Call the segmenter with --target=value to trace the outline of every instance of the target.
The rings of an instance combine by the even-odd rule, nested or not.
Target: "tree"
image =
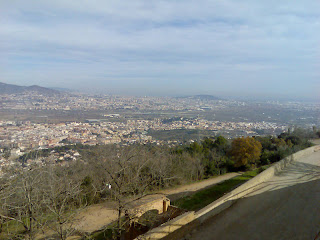
[[[109,180],[108,184],[111,184],[111,193],[116,202],[118,214],[117,227],[114,229],[116,238],[119,239],[124,230],[128,229],[128,225],[135,216],[128,216],[128,203],[135,199],[142,197],[149,186],[153,184],[153,182],[149,175],[144,174],[144,170],[147,166],[150,160],[146,154],[146,152],[137,147],[135,148],[120,148],[116,150],[116,154],[109,154],[103,162],[104,164],[100,166],[103,167],[106,175]],[[126,221],[121,220],[124,214],[126,214]]]
[[[218,136],[214,143],[214,147],[220,149],[218,148],[223,148],[227,146],[228,144],[228,140],[222,136]]]
[[[205,137],[202,141],[201,143],[204,149],[211,149],[209,150],[213,149],[214,145],[214,141],[212,139]]]
[[[31,169],[33,170],[28,170],[21,173],[17,173],[17,175],[7,179],[5,185],[2,185],[0,192],[0,217],[7,222],[15,223],[19,226],[23,227],[24,231],[21,232],[17,231],[7,233],[15,237],[19,237],[26,235],[28,239],[34,239],[36,231],[43,227],[43,214],[44,214],[42,202],[42,194],[39,186],[41,186],[42,172],[38,169]]]
[[[73,225],[76,215],[81,208],[82,210],[81,193],[81,183],[72,177],[68,176],[66,169],[63,169],[51,167],[47,169],[43,178],[43,186],[43,205],[45,206],[45,210],[52,219],[47,225],[47,227],[54,231],[58,235],[59,239],[64,240],[69,236],[75,231]]]
[[[235,167],[244,167],[249,168],[255,166],[256,166],[257,162],[258,161],[261,154],[262,146],[260,142],[255,139],[251,137],[245,137],[247,138],[242,137],[244,138],[237,138],[232,141],[230,153],[232,159],[235,163]]]
[[[177,176],[175,175],[175,171],[174,160],[173,156],[158,148],[147,155],[150,160],[150,162],[143,172],[143,175],[147,175],[151,174],[151,181],[154,183],[151,185],[158,187],[159,191],[162,188],[166,187],[172,182],[176,180],[177,180]]]
[[[25,169],[20,172],[12,172],[4,179],[0,177],[0,226],[2,225],[3,232],[0,238],[4,237],[7,239],[36,239],[40,233],[45,234],[51,234],[46,231],[49,229],[53,230],[60,240],[66,239],[74,231],[73,226],[74,218],[77,211],[81,209],[81,190],[80,186],[81,182],[77,180],[77,176],[71,176],[72,172],[71,168],[67,168],[56,166],[47,166],[43,167],[30,169]]]
[[[187,149],[187,150],[192,156],[198,154],[202,153],[203,149],[203,146],[196,142],[194,142],[188,146]]]

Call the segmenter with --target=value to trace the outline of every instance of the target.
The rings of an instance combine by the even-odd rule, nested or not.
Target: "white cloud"
[[[129,1],[83,0],[73,1],[69,0],[41,1],[32,0],[24,1],[13,0],[0,2],[0,7],[3,11],[0,18],[0,50],[3,54],[0,60],[2,71],[0,78],[9,81],[16,81],[24,76],[30,79],[42,78],[49,72],[48,81],[53,82],[55,78],[76,79],[108,79],[112,78],[142,84],[135,79],[140,78],[155,84],[156,79],[170,79],[178,84],[185,78],[193,79],[198,76],[206,83],[214,83],[224,77],[231,83],[247,76],[259,79],[262,85],[267,85],[271,78],[276,80],[277,72],[282,81],[289,81],[297,76],[306,78],[318,75],[309,67],[319,60],[319,47],[320,34],[317,30],[320,26],[319,4],[314,1],[238,1],[234,0],[216,1],[205,0],[201,1],[183,0],[163,1],[141,0]],[[97,80],[97,84],[102,84],[101,80]],[[298,70],[302,74],[295,74]]]

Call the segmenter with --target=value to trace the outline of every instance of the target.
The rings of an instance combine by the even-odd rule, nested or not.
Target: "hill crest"
[[[191,99],[206,100],[222,100],[221,98],[211,95],[199,94],[201,95],[196,95],[186,96],[176,97],[179,98],[186,98]]]
[[[60,91],[55,90],[48,88],[42,87],[37,85],[27,86],[22,86],[0,82],[0,94],[15,94],[27,92],[37,92],[38,94],[49,95],[57,95],[61,93]]]

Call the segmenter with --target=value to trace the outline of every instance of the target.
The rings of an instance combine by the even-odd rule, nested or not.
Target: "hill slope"
[[[193,96],[188,96],[176,97],[179,98],[186,98],[190,99],[205,100],[222,100],[221,98],[211,95],[191,95]]]
[[[56,90],[51,89],[35,85],[29,86],[21,86],[10,84],[8,84],[0,82],[0,95],[3,94],[16,94],[26,92],[37,92],[38,94],[47,95],[55,95],[60,94],[60,92]]]

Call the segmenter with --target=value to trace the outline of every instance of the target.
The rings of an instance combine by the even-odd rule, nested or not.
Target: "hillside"
[[[37,92],[38,94],[47,95],[55,95],[60,94],[60,91],[55,90],[39,86],[35,85],[29,86],[21,86],[10,84],[8,84],[0,82],[0,95],[3,94],[16,94],[26,92]]]
[[[190,96],[186,96],[178,97],[179,98],[186,98],[191,99],[206,100],[222,100],[221,98],[211,95],[194,95]]]

